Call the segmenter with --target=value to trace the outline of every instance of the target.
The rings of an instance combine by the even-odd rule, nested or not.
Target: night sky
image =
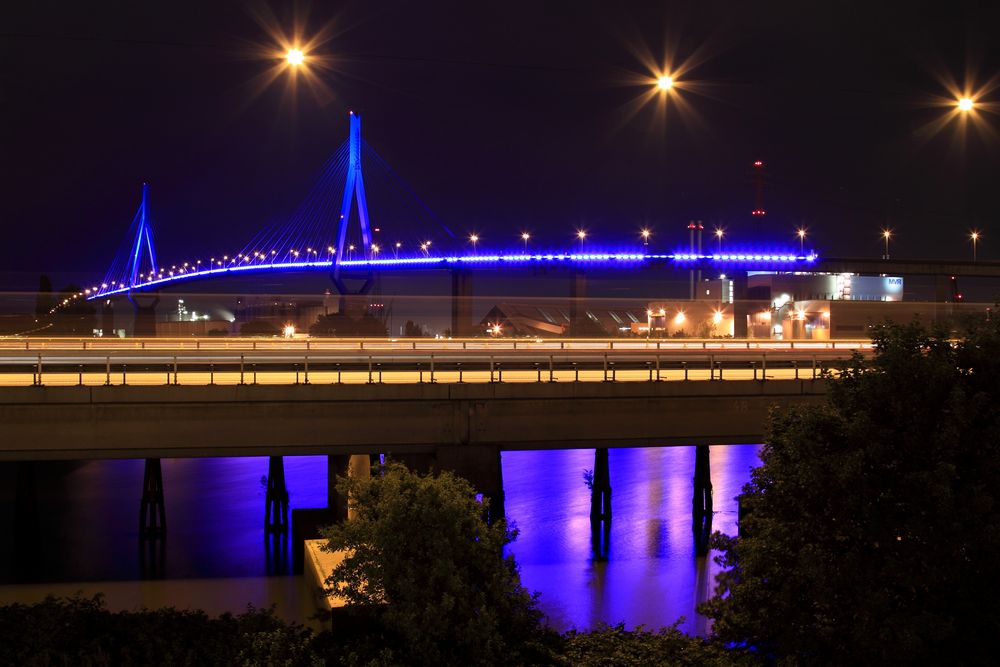
[[[766,219],[759,237],[796,247],[793,229],[804,224],[815,249],[828,256],[878,256],[881,226],[894,228],[894,257],[972,257],[967,230],[981,228],[980,258],[1000,258],[997,115],[1000,9],[997,3],[869,2],[698,2],[694,3],[552,2],[365,2],[262,5],[236,2],[24,2],[5,7],[0,25],[0,230],[0,271],[9,285],[40,272],[102,276],[132,219],[143,180],[150,183],[157,247],[162,263],[236,251],[265,224],[294,211],[320,167],[347,136],[347,109],[362,113],[366,139],[446,225],[461,235],[479,231],[482,247],[518,247],[518,234],[528,228],[540,247],[569,248],[576,227],[588,228],[594,246],[631,244],[642,226],[653,229],[655,249],[678,248],[689,218],[725,226],[733,239],[752,235],[751,162],[759,158],[767,163]],[[275,64],[276,28],[290,36],[298,24],[305,39],[324,32],[329,38],[308,54],[324,61],[318,95],[302,84],[292,96],[284,75],[262,90],[260,79]],[[649,63],[663,64],[670,53],[679,84],[664,113],[637,102],[653,83]],[[952,111],[933,102],[954,100],[947,81],[972,90],[984,89],[971,123],[934,124]]]

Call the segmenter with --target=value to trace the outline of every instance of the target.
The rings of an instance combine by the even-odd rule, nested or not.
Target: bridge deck
[[[573,382],[449,384],[146,386],[0,388],[0,421],[4,426],[0,460],[20,460],[326,454],[435,451],[438,447],[521,449],[750,443],[762,441],[768,410],[823,401],[826,383],[822,380],[726,380],[710,382]]]

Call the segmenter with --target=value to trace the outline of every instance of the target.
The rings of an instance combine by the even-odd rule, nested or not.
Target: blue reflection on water
[[[708,558],[696,558],[691,519],[692,485],[695,449],[691,447],[611,449],[609,459],[614,514],[605,559],[594,555],[591,539],[589,492],[582,479],[582,470],[594,468],[594,450],[551,452],[504,452],[503,469],[507,516],[521,531],[511,550],[521,567],[522,581],[528,589],[540,592],[542,607],[558,629],[593,627],[600,622],[659,627],[686,616],[681,628],[690,633],[705,633],[705,620],[694,612],[695,605],[711,595],[718,566]],[[749,477],[749,468],[759,463],[759,445],[711,447],[715,510],[713,528],[734,535],[738,510],[734,498]]]
[[[711,594],[717,567],[709,558],[696,558],[691,518],[694,447],[612,449],[609,457],[614,516],[605,553],[595,556],[591,539],[589,496],[581,472],[594,467],[594,450],[504,452],[502,458],[507,517],[521,530],[511,549],[520,565],[524,586],[540,593],[542,607],[557,628],[587,628],[602,622],[660,627],[685,616],[684,631],[703,634],[706,621],[694,612],[695,605]],[[92,462],[42,467],[35,482],[38,493],[36,538],[22,541],[0,540],[0,583],[43,582],[127,581],[156,576],[170,579],[259,577],[276,572],[274,544],[268,546],[263,529],[267,457],[163,460],[163,469],[168,531],[153,568],[138,547],[138,511],[143,472],[142,460]],[[737,510],[734,498],[758,461],[759,445],[711,447],[715,508],[714,529],[734,534]],[[291,508],[326,506],[326,457],[285,457],[284,461]],[[5,478],[0,498],[0,523],[13,526],[12,479]],[[278,545],[279,556],[287,561],[290,545],[288,539]]]

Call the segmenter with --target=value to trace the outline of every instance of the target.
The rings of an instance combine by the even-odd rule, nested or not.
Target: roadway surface
[[[310,384],[554,382],[799,379],[811,379],[856,352],[870,353],[870,343],[859,341],[813,342],[706,340],[665,341],[625,340],[493,340],[289,339],[208,339],[0,339],[0,386],[32,386]]]

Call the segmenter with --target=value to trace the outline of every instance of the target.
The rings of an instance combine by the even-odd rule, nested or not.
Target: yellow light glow
[[[525,232],[521,234],[521,239],[525,241],[529,240],[530,239],[530,235],[526,232]]]
[[[474,244],[478,242],[479,238],[477,234],[471,234],[469,238],[470,242]]]
[[[663,91],[667,91],[673,88],[674,84],[673,76],[668,75],[662,75],[657,79],[656,84],[659,89]]]
[[[724,230],[720,228],[716,228],[715,233],[716,237],[720,239],[723,238],[724,234]]]
[[[713,315],[713,323],[715,324],[719,324],[723,319],[723,313],[719,311],[715,311]]]
[[[978,231],[973,231],[970,235],[971,240],[976,241],[980,238],[980,235]]]
[[[801,239],[805,237],[806,235],[806,231],[804,228],[800,228],[796,230],[797,236]]]
[[[648,240],[651,235],[651,231],[647,229],[642,229],[641,231],[641,235],[644,240]]]
[[[286,60],[290,66],[298,66],[303,64],[305,57],[303,51],[297,48],[290,48],[286,55]]]
[[[285,338],[292,338],[295,334],[296,329],[293,325],[289,324],[284,326],[283,330],[283,334]]]
[[[974,101],[968,97],[964,97],[959,100],[957,104],[959,110],[965,112],[971,111],[975,105]]]
[[[679,325],[685,323],[686,317],[683,311],[679,311],[674,319],[674,323]]]
[[[580,240],[584,240],[586,238],[587,234],[585,230],[578,230],[577,232],[577,236]]]

